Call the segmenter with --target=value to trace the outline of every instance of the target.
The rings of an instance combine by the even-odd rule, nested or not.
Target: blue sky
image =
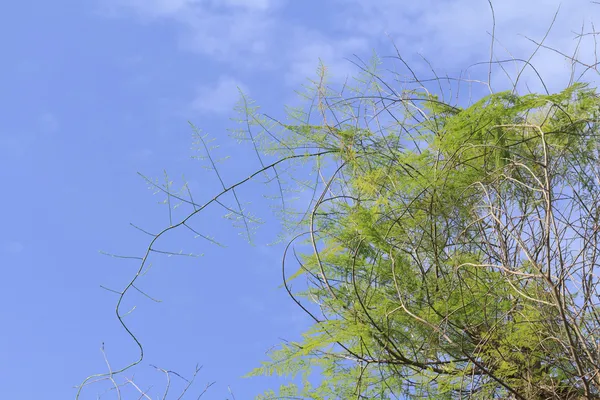
[[[138,264],[103,256],[97,251],[140,256],[149,238],[129,226],[131,222],[153,232],[168,225],[168,212],[136,172],[161,180],[165,169],[179,184],[184,173],[197,200],[210,198],[220,187],[213,175],[190,157],[192,140],[188,119],[219,142],[218,157],[232,156],[220,166],[226,182],[231,184],[259,166],[249,146],[237,146],[226,131],[236,127],[233,110],[240,86],[269,115],[284,118],[283,105],[298,103],[294,92],[307,77],[314,77],[319,57],[329,66],[334,85],[357,70],[343,58],[357,54],[367,61],[374,49],[381,56],[394,55],[388,34],[409,62],[414,62],[420,73],[427,73],[417,54],[424,54],[440,73],[455,74],[473,62],[489,60],[491,18],[487,0],[470,0],[403,2],[392,0],[293,1],[289,0],[24,0],[4,3],[0,17],[0,43],[3,57],[0,66],[0,177],[5,187],[0,202],[4,229],[0,230],[0,321],[0,379],[3,399],[64,399],[74,397],[74,387],[89,374],[107,372],[99,347],[103,341],[112,367],[121,367],[136,358],[136,348],[114,319],[115,296],[99,287],[122,288]],[[279,381],[239,378],[265,358],[264,352],[284,338],[293,340],[309,322],[278,287],[280,283],[280,247],[266,247],[278,230],[264,203],[254,210],[268,221],[258,232],[254,248],[244,242],[216,207],[200,218],[196,227],[228,245],[223,249],[181,232],[165,241],[165,250],[205,253],[198,259],[157,257],[143,283],[144,290],[163,301],[158,304],[134,296],[135,311],[128,319],[146,346],[146,359],[135,371],[136,381],[162,388],[163,377],[147,365],[152,364],[189,376],[197,362],[204,366],[195,389],[199,392],[206,382],[218,381],[204,398],[227,398],[229,385],[238,400],[250,398]],[[514,57],[527,57],[534,47],[518,33],[541,39],[560,3],[554,0],[495,1],[497,36]],[[583,0],[565,1],[547,43],[571,54],[575,46],[573,31],[596,20],[600,7]],[[560,89],[568,80],[569,65],[562,56],[542,50],[532,59],[553,90]],[[240,194],[259,203],[261,185],[251,185]],[[496,90],[507,88],[500,71],[495,69],[491,80]],[[581,58],[591,61],[593,44],[588,40],[580,47]],[[87,387],[82,398],[95,398],[105,385]],[[487,67],[473,69],[473,78],[486,79]],[[524,78],[535,91],[541,88],[529,71]],[[501,45],[497,45],[497,58],[509,58]]]

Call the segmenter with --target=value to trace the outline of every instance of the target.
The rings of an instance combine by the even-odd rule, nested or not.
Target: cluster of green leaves
[[[285,283],[306,277],[307,289],[290,293],[316,321],[300,341],[286,343],[271,354],[271,359],[250,375],[275,374],[301,378],[301,382],[264,394],[261,399],[290,398],[453,398],[459,395],[471,398],[571,398],[600,395],[598,340],[600,327],[591,299],[596,287],[589,281],[586,296],[576,289],[583,279],[596,279],[582,265],[596,262],[596,258],[580,262],[572,255],[595,246],[596,231],[581,226],[597,217],[598,209],[593,203],[598,193],[598,94],[584,84],[575,84],[559,93],[518,95],[511,92],[491,94],[465,108],[449,105],[422,91],[407,91],[383,107],[397,123],[378,129],[358,125],[358,106],[340,97],[328,103],[330,113],[321,124],[282,124],[286,131],[277,145],[283,155],[305,148],[329,151],[329,168],[318,162],[319,174],[329,173],[331,181],[324,180],[302,222],[310,239],[303,243],[307,250],[297,257],[299,268]],[[311,377],[316,370],[322,378],[317,385]],[[370,106],[384,103],[381,95]],[[326,103],[319,88],[318,103]]]

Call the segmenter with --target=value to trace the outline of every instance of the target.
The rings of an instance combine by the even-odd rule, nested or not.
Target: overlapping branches
[[[262,398],[455,398],[560,399],[600,398],[600,324],[598,239],[600,234],[600,155],[598,121],[600,102],[597,92],[581,82],[586,73],[597,71],[598,62],[584,64],[572,55],[571,85],[557,94],[519,94],[519,83],[526,70],[544,81],[528,59],[497,60],[494,50],[497,41],[493,30],[486,82],[465,74],[455,78],[439,76],[429,64],[432,76],[420,77],[398,52],[394,57],[407,72],[385,75],[376,56],[371,64],[352,61],[361,71],[352,90],[345,83],[339,92],[329,87],[324,66],[307,92],[308,109],[290,110],[291,123],[281,122],[251,107],[251,101],[242,94],[239,139],[249,141],[261,167],[244,179],[228,185],[220,173],[207,138],[195,130],[198,145],[223,190],[203,202],[196,202],[186,184],[177,194],[168,178],[164,185],[146,179],[167,200],[170,224],[156,235],[134,225],[151,239],[136,271],[123,290],[117,290],[116,318],[139,349],[139,358],[118,370],[88,377],[79,389],[98,380],[109,380],[118,394],[115,378],[139,364],[144,356],[143,346],[124,320],[123,300],[133,289],[153,299],[137,285],[154,255],[190,255],[157,248],[163,235],[181,227],[209,241],[216,241],[193,226],[194,217],[216,204],[240,222],[249,239],[257,219],[245,209],[237,189],[260,176],[275,184],[288,242],[282,260],[283,285],[297,306],[315,321],[299,342],[285,342],[255,374],[303,375],[302,386],[284,386],[279,393],[269,392]],[[506,61],[520,65],[511,90],[495,94],[491,83],[493,67],[503,69]],[[308,207],[296,211],[286,200],[289,193],[299,188],[308,189]],[[173,219],[171,202],[179,202],[192,210],[177,222]],[[299,268],[288,277],[288,260],[292,255]],[[481,84],[480,100],[472,102],[474,84]],[[319,383],[310,377],[315,368],[322,374]],[[547,49],[543,38],[537,45],[536,51]]]

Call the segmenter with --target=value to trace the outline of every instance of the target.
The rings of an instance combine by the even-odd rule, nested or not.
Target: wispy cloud
[[[286,83],[294,85],[304,81],[308,77],[314,77],[319,58],[331,72],[331,78],[338,80],[343,80],[347,75],[351,75],[356,72],[355,67],[344,58],[350,58],[355,53],[362,54],[368,51],[369,47],[369,42],[364,38],[356,36],[349,36],[343,39],[333,39],[318,32],[304,30],[297,28],[291,41],[294,52],[289,55],[289,59],[285,76]]]
[[[117,16],[129,15],[147,22],[168,20],[179,27],[179,46],[183,50],[197,53],[238,68],[268,70],[282,70],[285,81],[289,84],[295,84],[308,76],[314,76],[320,57],[334,72],[344,75],[352,69],[351,65],[342,59],[354,52],[367,50],[368,44],[365,37],[353,35],[333,36],[328,32],[322,32],[289,20],[285,13],[285,0],[150,0],[105,0],[105,11],[109,11],[109,15]]]
[[[142,19],[147,22],[168,20],[178,25],[180,29],[180,38],[179,45],[184,49],[209,56],[213,59],[229,62],[243,58],[259,55],[266,51],[270,36],[277,28],[278,21],[275,16],[278,8],[283,4],[282,0],[104,0],[102,10],[106,15],[115,16],[127,15]]]
[[[286,14],[286,5],[292,5],[284,0],[103,0],[114,13],[128,13],[147,20],[170,20],[181,28],[179,42],[182,49],[198,53],[237,68],[277,69],[287,84],[294,85],[306,77],[314,77],[319,57],[330,67],[334,76],[343,78],[357,69],[344,59],[355,53],[368,58],[372,48],[378,47],[389,55],[394,53],[386,34],[396,43],[401,54],[411,63],[419,63],[421,54],[443,73],[455,74],[473,62],[489,60],[492,26],[492,13],[488,2],[468,0],[401,2],[394,0],[337,0],[325,16],[328,23],[316,28]],[[512,57],[527,58],[536,47],[520,34],[540,40],[544,35],[561,3],[560,0],[503,0],[492,2],[494,8],[496,37],[500,42],[495,44],[495,54],[499,59]],[[600,7],[586,0],[571,0],[561,8],[552,32],[545,43],[568,53],[574,51],[576,44],[572,30],[576,30],[594,14]],[[543,49],[534,61],[550,79],[567,74],[570,66],[564,58]],[[524,77],[533,82],[533,71],[529,69]],[[588,41],[581,50],[593,54]],[[478,71],[486,72],[483,65]],[[498,68],[496,75],[503,74]]]
[[[421,54],[443,71],[462,69],[475,61],[489,61],[490,53],[491,34],[494,26],[490,6],[487,1],[457,0],[442,2],[431,0],[416,2],[398,2],[394,0],[374,0],[367,2],[356,0],[339,0],[341,15],[337,21],[338,28],[359,33],[369,38],[371,42],[380,41],[388,35],[394,40],[401,54],[407,61],[418,60],[417,53]],[[573,39],[575,35],[572,31],[579,29],[584,22],[590,23],[590,16],[600,11],[600,7],[586,0],[573,0],[561,5],[561,0],[504,0],[492,2],[495,19],[495,37],[501,43],[495,43],[495,55],[500,59],[529,57],[535,49],[535,45],[524,37],[541,40],[552,23],[555,13],[560,11],[545,44],[569,53],[573,52],[577,44]],[[570,67],[564,58],[548,50],[541,50],[533,61],[549,79],[565,75]],[[581,49],[582,56],[585,52],[593,54],[590,40]],[[527,77],[532,78],[532,70],[527,70]]]
[[[212,113],[221,114],[230,112],[240,97],[240,89],[245,93],[249,93],[247,86],[232,77],[221,76],[218,81],[213,84],[199,87],[197,91],[195,99],[191,102],[191,109],[205,113]]]

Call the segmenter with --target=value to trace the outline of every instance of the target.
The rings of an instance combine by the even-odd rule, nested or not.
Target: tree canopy
[[[286,285],[304,275],[309,283],[306,291],[289,293],[316,322],[300,342],[283,344],[255,374],[304,374],[304,385],[284,387],[278,395],[270,391],[264,399],[285,395],[317,399],[334,398],[505,398],[538,399],[600,397],[599,332],[597,279],[599,222],[598,95],[584,84],[576,83],[559,93],[518,95],[512,92],[493,93],[464,108],[449,105],[427,92],[407,89],[383,108],[399,122],[376,130],[360,127],[359,108],[353,99],[318,99],[328,103],[332,117],[321,125],[286,126],[284,157],[292,151],[305,148],[325,154],[334,167],[304,220],[304,233],[312,250],[295,256],[300,268],[286,279]],[[307,377],[315,367],[323,377],[319,386],[312,386]],[[302,304],[301,300],[318,305],[318,314]],[[370,106],[384,101],[380,93]],[[366,117],[377,121],[376,112]]]
[[[599,288],[600,192],[599,97],[595,88],[577,81],[558,93],[520,94],[515,90],[489,94],[474,102],[464,102],[458,95],[448,100],[442,91],[432,91],[427,82],[416,77],[388,83],[378,75],[378,60],[371,66],[363,66],[358,89],[335,91],[328,86],[324,67],[306,96],[308,107],[290,111],[290,122],[276,121],[259,112],[243,94],[240,103],[244,128],[237,135],[251,141],[263,167],[201,205],[164,187],[162,191],[194,208],[184,220],[172,223],[165,231],[185,226],[207,206],[228,196],[234,206],[225,206],[249,233],[254,220],[241,206],[235,191],[239,185],[263,175],[278,189],[288,241],[282,263],[283,285],[302,312],[309,314],[315,322],[300,341],[283,343],[251,375],[276,374],[300,378],[301,383],[293,383],[260,395],[261,399],[290,398],[330,399],[449,398],[558,399],[600,398],[600,317]],[[295,211],[286,204],[286,194],[298,185],[307,187],[312,199],[308,209]],[[140,273],[160,233],[154,237],[140,265]],[[197,138],[210,156],[203,136]],[[135,277],[120,298],[135,284]]]

